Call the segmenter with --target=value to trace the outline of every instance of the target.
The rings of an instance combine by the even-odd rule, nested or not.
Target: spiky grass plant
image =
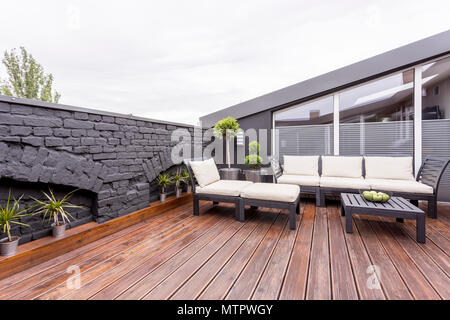
[[[186,182],[186,180],[181,170],[182,169],[178,169],[172,178],[173,182],[175,185],[176,189],[179,189],[181,184]]]
[[[59,215],[61,217],[62,223],[70,222],[69,218],[74,219],[66,209],[69,208],[84,208],[81,206],[72,204],[68,201],[78,189],[76,189],[68,193],[62,198],[59,199],[54,196],[53,190],[49,188],[49,193],[41,191],[47,199],[43,201],[33,198],[36,204],[37,210],[33,213],[38,214],[43,214],[42,220],[45,221],[47,218],[49,221],[53,220],[56,225],[60,225]]]
[[[161,189],[161,193],[164,194],[165,194],[165,188],[170,185],[172,184],[172,180],[169,176],[169,175],[165,173],[160,173],[156,179],[157,186],[158,185]]]
[[[11,230],[11,224],[15,224],[28,227],[30,225],[17,221],[26,216],[31,214],[25,214],[28,208],[20,209],[20,203],[22,196],[18,199],[11,199],[11,189],[9,189],[9,193],[7,201],[5,207],[0,206],[0,226],[2,227],[3,233],[6,233],[10,242],[12,241],[12,237],[10,232]]]

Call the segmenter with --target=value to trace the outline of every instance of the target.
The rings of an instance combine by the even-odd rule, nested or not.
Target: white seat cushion
[[[335,177],[321,177],[320,180],[320,187],[331,188],[336,188],[353,189],[357,190],[361,189],[366,190],[370,189],[370,187],[366,180],[362,178],[355,178]]]
[[[220,176],[216,165],[213,158],[202,161],[190,161],[190,165],[194,175],[200,187],[204,187],[212,183],[220,180]]]
[[[365,179],[384,179],[407,180],[415,180],[413,174],[413,161],[412,157],[365,157],[365,172],[366,170]]]
[[[405,192],[412,193],[429,194],[433,194],[433,189],[432,187],[416,181],[414,180],[403,180],[381,179],[366,179],[367,183],[370,185],[371,189],[378,191],[384,191]]]
[[[249,185],[254,184],[248,181],[232,180],[219,180],[208,185],[204,187],[196,187],[196,193],[203,194],[209,194],[229,196],[240,196],[242,190]]]
[[[358,178],[362,178],[362,157],[354,157],[332,156],[322,156],[322,177],[337,177]]]
[[[300,188],[298,185],[282,184],[260,183],[255,183],[246,187],[245,187],[241,193],[242,198],[274,201],[285,202],[293,202],[297,199],[300,192]]]
[[[320,178],[319,176],[301,175],[282,175],[277,179],[277,183],[284,184],[293,184],[301,186],[319,186]]]
[[[300,175],[319,176],[318,169],[319,156],[288,156],[284,155],[284,173],[288,175]]]

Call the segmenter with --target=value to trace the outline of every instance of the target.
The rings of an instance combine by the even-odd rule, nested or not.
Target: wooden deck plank
[[[328,239],[328,231],[327,210],[323,207],[316,207],[315,222],[311,252],[307,288],[306,295],[307,299],[314,299],[323,300],[332,298],[331,285],[330,262]]]
[[[436,241],[436,238],[441,236],[439,235],[435,235],[432,230],[427,230],[426,237],[427,235],[427,239],[426,243],[420,245],[424,248],[425,253],[445,272],[447,276],[450,276],[450,258],[448,255],[447,251],[450,246],[450,242],[448,242],[448,246],[440,247],[435,242],[439,243],[442,241]],[[409,224],[405,223],[402,226],[404,231],[414,240],[416,239],[416,232],[415,227]],[[442,239],[446,240],[445,238]]]
[[[431,286],[413,262],[388,230],[384,229],[381,221],[369,221],[372,228],[377,235],[390,258],[403,279],[409,290],[415,299],[438,299],[440,298],[436,291]]]
[[[201,216],[192,216],[192,202],[172,208],[164,213],[133,224],[115,233],[107,235],[110,231],[102,227],[102,238],[38,264],[0,280],[0,298],[45,299],[135,299],[142,298],[207,299],[342,299],[450,299],[450,265],[449,246],[450,206],[439,204],[439,219],[427,219],[427,242],[421,245],[415,241],[415,222],[408,220],[399,224],[392,219],[354,214],[354,234],[345,233],[345,220],[340,216],[339,203],[330,201],[326,208],[316,208],[313,201],[302,199],[302,213],[297,220],[298,228],[294,231],[289,230],[286,213],[273,209],[250,210],[245,224],[234,220],[234,204],[212,206],[210,202],[201,202]],[[65,271],[71,265],[81,266],[81,289],[69,290],[65,283],[70,274]],[[381,289],[368,288],[369,280],[375,275],[369,270],[372,265],[381,269]]]
[[[299,228],[301,220],[301,215],[296,215],[296,230],[292,230],[286,226],[279,240],[267,266],[256,288],[252,297],[252,300],[273,300],[278,299],[289,262],[288,258],[291,254],[293,247]]]
[[[378,266],[380,271],[380,284],[387,299],[394,300],[409,300],[413,298],[403,280],[383,247],[376,234],[372,229],[368,221],[357,216],[353,216],[353,219],[362,239],[367,251],[374,266]],[[377,276],[374,272],[372,276]]]
[[[195,299],[229,260],[253,232],[261,221],[251,219],[221,248],[216,252],[212,258],[208,261],[199,269],[196,272],[188,281],[186,281],[170,299],[177,300],[183,300]],[[258,219],[270,219],[266,213],[265,217],[258,215]]]
[[[104,287],[89,299],[138,299],[142,297],[168,275],[174,271],[195,253],[202,248],[232,222],[231,220],[226,218],[221,220],[212,227],[206,225],[197,231],[188,235],[187,237],[175,243],[169,248],[155,257],[151,257],[132,270],[125,270],[126,273],[109,285]],[[116,277],[114,273],[107,278]],[[205,219],[203,215],[201,218]]]
[[[230,290],[225,299],[230,300],[241,300],[250,299],[264,271],[269,259],[271,256],[281,235],[283,230],[287,225],[288,220],[285,214],[278,214],[277,219],[271,227],[243,271]]]
[[[192,194],[185,194],[179,198],[169,197],[165,203],[152,203],[150,206],[126,215],[98,224],[94,222],[89,223],[67,230],[64,236],[58,238],[54,238],[49,236],[19,246],[15,255],[7,257],[0,256],[0,277],[5,277],[21,271],[29,267],[36,265],[100,239],[104,237],[129,227],[140,222],[144,221],[149,218],[155,216],[186,203],[192,198]]]
[[[331,276],[332,291],[333,299],[338,300],[358,300],[358,294],[348,252],[343,229],[341,223],[340,209],[335,204],[327,207],[329,232],[330,254]]]
[[[175,247],[175,250],[179,249],[179,246],[183,246],[199,233],[203,232],[204,227],[206,231],[218,222],[220,223],[221,217],[207,216],[202,219],[195,219],[198,221],[193,221],[185,224],[180,230],[168,230],[163,234],[161,234],[147,242],[133,249],[133,252],[124,252],[122,259],[118,260],[118,264],[113,260],[107,260],[101,266],[111,264],[113,268],[104,268],[104,271],[97,268],[87,275],[83,276],[90,281],[85,282],[82,293],[74,292],[65,293],[63,289],[61,294],[57,298],[68,299],[88,299],[97,293],[104,287],[106,287],[129,272],[141,265],[154,259],[166,251],[167,249]]]
[[[310,201],[303,207],[305,208],[303,213],[301,223],[298,234],[295,241],[291,258],[290,259],[288,267],[279,298],[285,300],[305,299],[308,275],[310,256],[315,213],[315,207]]]
[[[207,244],[185,263],[168,277],[165,279],[147,294],[143,298],[144,300],[165,299],[169,299],[177,290],[181,286],[206,262],[236,234],[248,223],[242,223],[238,221],[234,221],[228,228],[224,230],[215,238]]]
[[[104,274],[109,270],[118,266],[125,262],[131,263],[138,262],[158,248],[169,245],[173,239],[183,237],[186,231],[192,230],[196,228],[196,221],[190,217],[180,221],[173,225],[169,225],[156,232],[145,239],[111,257],[97,261],[94,260],[95,264],[81,273],[81,280],[83,284],[83,291],[74,291],[67,288],[65,284],[65,278],[55,286],[45,292],[38,295],[34,295],[33,298],[42,299],[59,299],[70,293],[77,295],[79,297],[87,295],[90,290],[92,280]]]
[[[9,298],[13,297],[17,299],[24,299],[32,292],[38,294],[50,289],[52,285],[62,283],[67,279],[68,275],[66,271],[69,266],[77,265],[82,272],[88,269],[107,258],[115,255],[125,249],[134,245],[140,241],[146,239],[149,234],[153,233],[155,229],[160,229],[178,222],[182,221],[190,216],[187,208],[179,212],[174,212],[167,215],[156,217],[143,228],[134,231],[134,233],[128,233],[107,243],[107,248],[99,247],[89,250],[53,267],[45,269],[36,276],[27,278],[18,282],[6,289],[0,291],[0,298]]]
[[[371,260],[370,256],[366,249],[362,238],[357,227],[355,226],[355,222],[352,220],[353,228],[353,233],[345,233],[345,218],[341,218],[340,223],[345,236],[345,240],[351,263],[356,285],[360,299],[367,300],[382,300],[386,299],[382,289],[378,288],[368,287],[367,282],[370,275],[367,273],[369,266],[374,264]]]
[[[399,223],[387,222],[383,222],[384,226],[389,229],[393,237],[398,242],[426,279],[437,292],[441,298],[446,300],[450,299],[450,280],[446,275],[423,250],[424,246],[408,236],[405,231],[402,230]]]
[[[238,250],[211,282],[208,286],[197,299],[204,300],[224,299],[236,280],[240,275],[243,270],[265,236],[270,227],[271,227],[277,216],[274,212],[270,212],[271,219],[267,221],[261,221],[256,229],[246,241],[244,246],[241,246]]]

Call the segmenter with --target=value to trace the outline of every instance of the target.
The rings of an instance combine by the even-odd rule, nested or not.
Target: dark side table
[[[391,197],[386,203],[376,203],[366,200],[359,194],[341,193],[341,214],[345,215],[346,223],[346,233],[352,233],[352,214],[362,214],[395,218],[401,223],[404,219],[412,219],[416,220],[416,236],[417,242],[425,243],[425,215],[424,211],[410,203],[409,201],[401,197]]]

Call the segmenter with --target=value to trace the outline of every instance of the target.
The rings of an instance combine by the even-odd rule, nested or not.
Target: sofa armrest
[[[283,169],[280,162],[277,158],[273,157],[272,159],[271,157],[271,167],[275,178],[275,182],[283,173]]]
[[[425,159],[420,168],[417,175],[416,180],[417,181],[427,185],[433,188],[435,194],[437,194],[438,189],[440,180],[445,170],[450,162],[449,158],[432,157]]]

